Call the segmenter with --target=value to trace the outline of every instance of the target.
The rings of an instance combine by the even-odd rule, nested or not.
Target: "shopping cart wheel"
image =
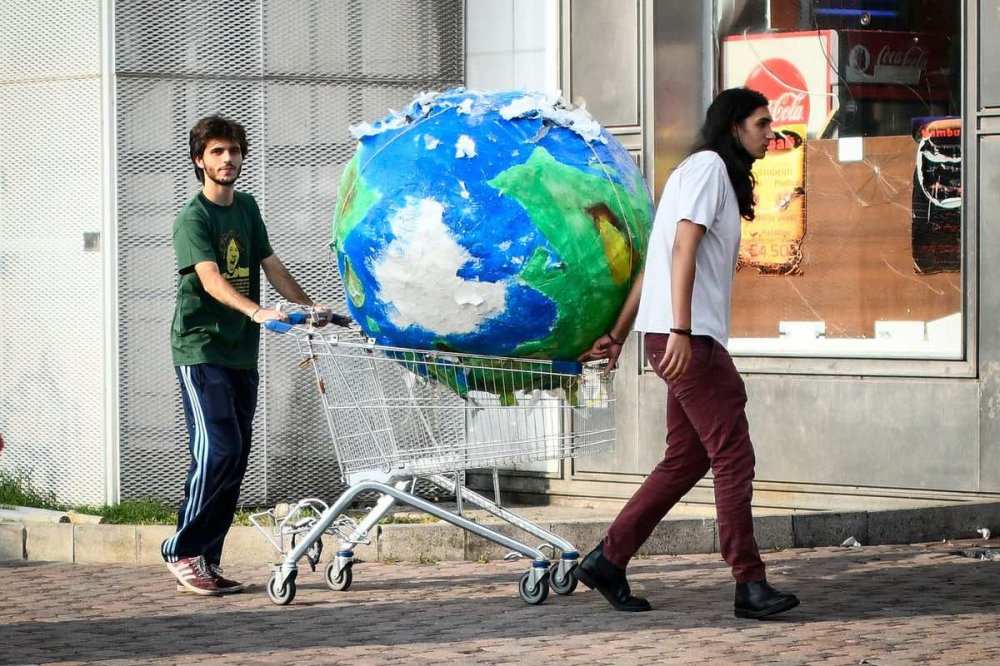
[[[520,596],[525,603],[532,605],[538,605],[543,603],[549,595],[549,577],[547,573],[539,580],[537,584],[532,587],[531,582],[531,571],[527,571],[522,577],[519,584],[519,592]]]
[[[572,574],[577,565],[574,565],[566,570],[565,576],[561,578],[559,572],[559,562],[554,562],[549,569],[549,581],[552,590],[560,595],[569,595],[573,593],[577,587],[578,581]]]
[[[297,572],[293,571],[286,580],[284,586],[278,589],[277,584],[277,574],[272,574],[267,585],[267,593],[269,598],[274,604],[281,605],[288,605],[295,598],[296,588],[295,580]]]
[[[350,588],[353,580],[352,568],[354,563],[349,563],[337,573],[336,568],[336,562],[329,562],[325,571],[325,578],[328,588],[334,591],[345,591]]]

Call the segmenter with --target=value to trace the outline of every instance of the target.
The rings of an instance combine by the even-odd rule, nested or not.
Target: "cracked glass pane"
[[[962,253],[961,7],[958,0],[749,0],[720,15],[720,61],[723,87],[746,86],[760,90],[770,99],[776,137],[766,157],[754,164],[757,200],[755,220],[745,221],[733,301],[730,348],[734,354],[935,359],[962,359],[964,339]]]

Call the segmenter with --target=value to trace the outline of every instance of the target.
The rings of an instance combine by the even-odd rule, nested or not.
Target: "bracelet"
[[[620,341],[615,338],[611,333],[610,330],[606,335],[613,343],[619,346],[623,346],[625,341],[624,340]]]
[[[670,328],[669,331],[670,333],[675,334],[691,337],[692,335],[692,330],[689,328]]]
[[[256,323],[254,320],[255,315],[263,309],[262,307],[257,307],[249,316],[252,322]]]

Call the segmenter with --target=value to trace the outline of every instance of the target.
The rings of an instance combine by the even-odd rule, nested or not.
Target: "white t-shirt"
[[[741,219],[737,199],[722,158],[713,151],[702,151],[691,155],[678,166],[666,183],[655,217],[645,264],[644,280],[635,328],[643,332],[667,333],[674,325],[671,303],[671,276],[672,248],[678,222],[685,219],[706,227],[706,232],[697,248],[695,277],[691,307],[691,328],[694,335],[710,336],[724,346],[728,345],[732,287],[738,256],[741,233]]]

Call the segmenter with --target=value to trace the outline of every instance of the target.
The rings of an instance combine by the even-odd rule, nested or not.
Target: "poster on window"
[[[723,42],[723,82],[725,87],[744,86],[759,91],[767,97],[776,137],[764,158],[754,163],[753,170],[756,181],[755,220],[743,222],[738,268],[749,268],[762,275],[802,275],[802,246],[806,232],[805,203],[805,141],[821,134],[829,119],[834,105],[835,90],[832,64],[837,53],[837,35],[831,31],[813,31],[805,33],[794,33],[733,36]]]
[[[768,98],[775,127],[803,123],[807,126],[803,139],[818,138],[826,127],[837,104],[838,80],[834,65],[838,57],[838,34],[831,30],[738,35],[724,38],[722,48],[722,64],[723,88],[746,86],[759,91]]]
[[[802,273],[802,242],[805,235],[805,145],[803,137],[806,129],[805,125],[789,125],[775,130],[775,140],[771,142],[766,158],[754,162],[753,171],[756,181],[755,219],[751,221],[743,220],[742,224],[738,268],[750,267],[763,275],[797,275]]]
[[[917,142],[916,161],[913,178],[911,217],[911,237],[914,271],[919,274],[929,274],[959,271],[961,266],[961,216],[962,188],[961,119],[954,117],[939,118],[918,118],[914,120],[914,138]]]

